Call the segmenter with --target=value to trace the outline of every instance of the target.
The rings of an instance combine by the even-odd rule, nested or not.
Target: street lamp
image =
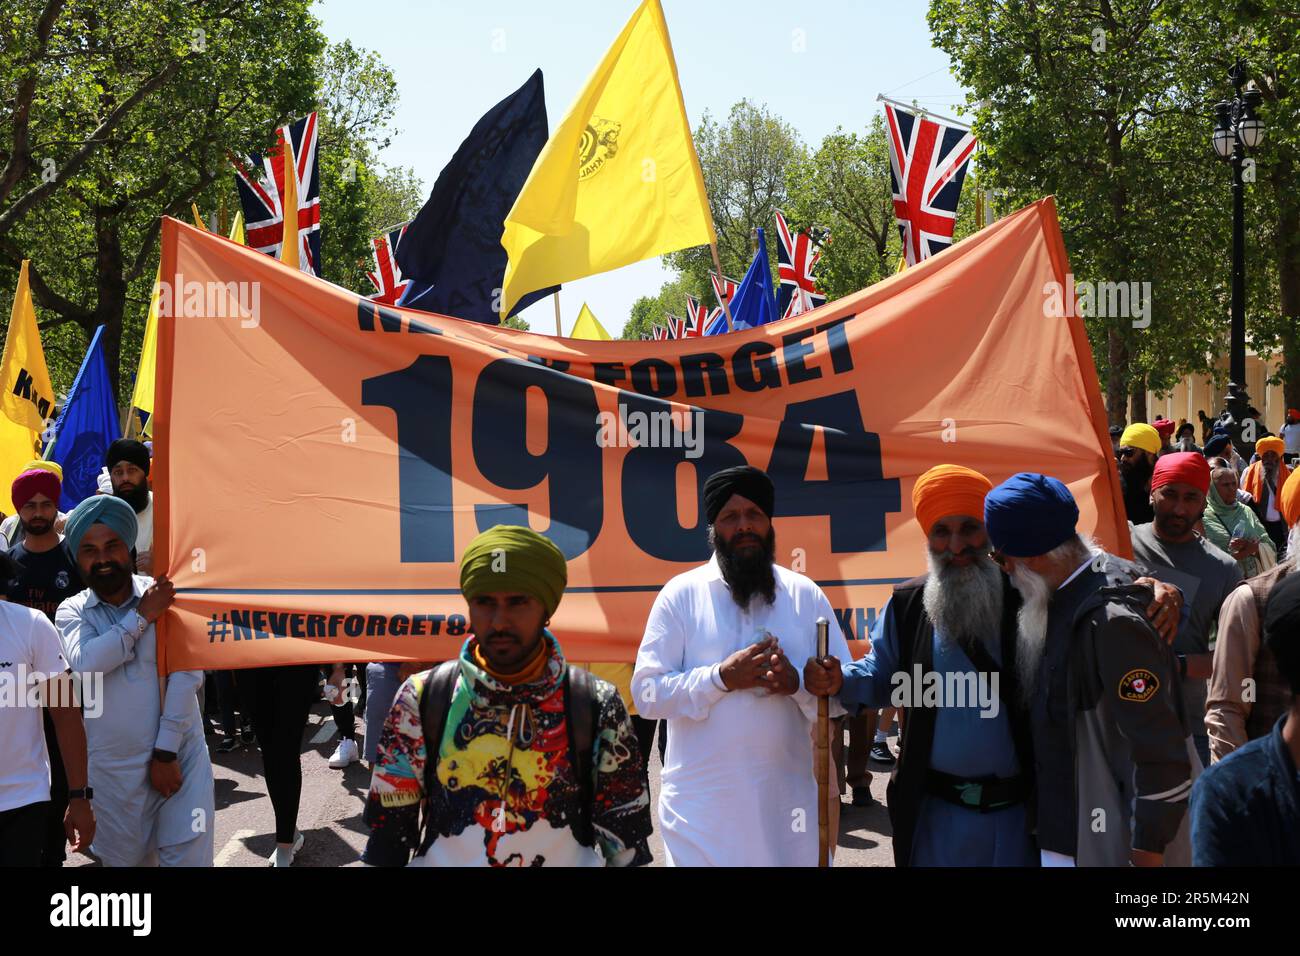
[[[1233,226],[1231,313],[1230,381],[1219,423],[1225,425],[1239,453],[1248,460],[1253,451],[1253,443],[1242,441],[1242,425],[1249,414],[1250,402],[1245,386],[1245,272],[1244,249],[1244,190],[1242,172],[1246,149],[1257,148],[1263,138],[1264,126],[1255,113],[1262,96],[1257,89],[1242,90],[1246,80],[1245,63],[1239,59],[1230,70],[1228,76],[1236,91],[1233,100],[1217,102],[1215,109],[1216,119],[1212,142],[1217,157],[1232,164]]]

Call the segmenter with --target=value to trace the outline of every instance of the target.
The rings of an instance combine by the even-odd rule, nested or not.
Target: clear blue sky
[[[837,126],[860,131],[879,109],[879,92],[948,115],[964,99],[945,54],[932,48],[924,0],[814,0],[802,3],[757,0],[662,0],[692,128],[706,111],[720,118],[742,97],[766,105],[795,128],[805,143],[816,144]],[[523,82],[536,66],[543,68],[550,125],[553,130],[637,5],[639,0],[383,0],[320,0],[315,9],[331,42],[349,39],[356,45],[377,51],[395,74],[401,101],[394,124],[399,132],[380,159],[391,165],[413,167],[427,190],[480,115]],[[654,259],[566,285],[560,296],[566,333],[584,300],[609,331],[617,336],[637,297],[655,293],[672,273]],[[523,312],[535,331],[554,332],[553,306],[548,298]],[[805,49],[795,50],[800,35]]]

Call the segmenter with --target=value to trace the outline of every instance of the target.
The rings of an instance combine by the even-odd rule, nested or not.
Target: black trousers
[[[63,823],[64,816],[68,806],[69,787],[64,764],[53,723],[46,710],[43,715],[44,731],[50,765],[50,799],[45,827],[41,863],[43,867],[61,868],[66,858],[67,839]]]
[[[247,725],[251,720],[252,706],[249,691],[252,682],[236,683],[235,671],[218,671],[215,675],[215,684],[219,706],[221,723],[224,736],[228,738],[234,738],[238,736],[241,724]]]
[[[0,812],[0,868],[17,867],[36,867],[41,865],[50,802],[44,801]]]
[[[246,669],[236,673],[236,683],[244,685],[252,708],[252,721],[262,755],[264,775],[275,818],[276,842],[293,843],[301,793],[302,776],[300,759],[303,737],[311,705],[318,696],[319,670],[317,664]]]
[[[650,759],[650,752],[654,743],[656,728],[658,728],[658,748],[661,765],[663,764],[666,746],[667,726],[667,720],[659,721],[646,719],[636,715],[631,715],[634,731],[637,737],[638,744],[647,778]]]
[[[342,703],[337,705],[331,704],[332,716],[341,738],[351,739],[355,740],[355,709],[364,706],[363,698],[359,698],[356,707],[350,698],[344,697]],[[353,664],[344,665],[345,678],[356,676],[363,695],[365,680],[365,666],[355,668]],[[328,681],[333,668],[329,665],[320,667],[322,677]]]

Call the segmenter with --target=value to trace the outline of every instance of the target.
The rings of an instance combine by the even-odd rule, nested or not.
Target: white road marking
[[[214,867],[223,867],[228,865],[231,858],[242,848],[244,840],[255,835],[257,831],[250,829],[242,829],[236,831],[215,857],[214,862]]]

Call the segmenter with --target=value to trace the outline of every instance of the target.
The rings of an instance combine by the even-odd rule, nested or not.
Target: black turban
[[[1263,625],[1263,635],[1265,646],[1273,653],[1279,669],[1294,691],[1300,691],[1300,573],[1293,572],[1274,585],[1267,599]]]
[[[774,508],[774,488],[771,480],[766,473],[756,468],[747,465],[725,469],[710,476],[704,483],[704,499],[707,522],[713,524],[718,514],[733,495],[737,494],[753,502],[771,519]]]
[[[147,475],[150,469],[150,457],[148,449],[141,442],[128,439],[118,439],[110,445],[105,458],[105,465],[110,471],[118,462],[126,461],[137,466]]]

